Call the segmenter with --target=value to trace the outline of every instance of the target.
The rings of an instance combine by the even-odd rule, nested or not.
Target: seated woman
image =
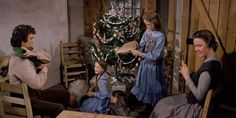
[[[112,115],[121,116],[128,116],[128,108],[126,104],[126,96],[124,92],[117,90],[115,91],[113,91],[112,94],[110,101],[108,114]]]
[[[80,106],[80,111],[82,112],[99,113],[103,114],[106,113],[106,109],[108,105],[109,101],[108,96],[108,78],[109,76],[107,72],[106,74],[107,63],[103,60],[98,60],[95,64],[94,68],[96,76],[94,79],[90,80],[90,84],[91,86],[88,91],[87,94],[88,97],[90,97],[83,102],[81,108]]]
[[[150,118],[201,118],[202,114],[202,110],[207,93],[209,89],[215,89],[218,87],[219,83],[220,76],[221,70],[221,64],[220,59],[216,56],[215,52],[217,48],[217,43],[214,36],[210,31],[206,30],[202,30],[195,32],[193,36],[194,38],[194,46],[196,53],[199,57],[204,58],[204,61],[200,68],[198,69],[192,77],[190,77],[189,70],[185,63],[183,61],[180,68],[180,71],[186,81],[186,83],[190,90],[190,92],[186,94],[184,94],[168,97],[163,99],[158,102],[150,116]]]
[[[22,82],[24,82],[30,87],[29,91],[33,112],[35,114],[46,115],[50,116],[54,118],[62,111],[66,109],[69,99],[69,93],[65,90],[58,90],[52,89],[40,90],[46,82],[48,69],[47,65],[43,65],[46,63],[50,63],[48,62],[52,59],[46,51],[33,51],[34,37],[36,33],[35,29],[32,26],[28,25],[23,25],[23,24],[15,27],[12,34],[11,41],[10,41],[14,52],[9,61],[9,67],[8,71],[9,79],[11,84],[18,84]]]

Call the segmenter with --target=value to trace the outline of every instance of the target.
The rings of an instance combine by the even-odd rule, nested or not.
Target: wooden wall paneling
[[[199,17],[199,19],[198,30],[205,29],[207,28],[205,24],[204,23],[205,18],[201,17]],[[206,8],[208,14],[209,14],[210,2],[210,0],[202,0],[205,8]]]
[[[191,17],[190,22],[190,35],[192,36],[194,32],[196,32],[198,30],[199,18],[199,14],[196,7],[194,5],[192,1]],[[190,72],[191,73],[195,71],[195,66],[196,56],[193,45],[190,45],[189,48],[188,63],[188,65]]]
[[[210,0],[209,15],[212,21],[212,22],[216,29],[218,28],[219,11],[220,1],[220,0]]]
[[[214,27],[215,25],[216,31],[218,28],[218,23],[219,17],[220,3],[222,1],[218,0],[211,0],[210,3],[209,15],[212,20]],[[222,55],[222,52],[220,53],[221,50],[217,50],[216,54],[220,56]],[[223,41],[221,38],[222,42],[223,42]]]
[[[235,24],[236,18],[236,6],[235,8],[236,4],[236,0],[231,0],[229,9],[230,9],[229,13],[228,26],[227,34],[226,45],[226,49],[228,53],[231,52],[233,52],[235,47],[235,42],[236,26],[236,22]]]
[[[145,6],[146,3],[146,0],[140,0],[140,15],[142,16],[145,11],[146,4]]]
[[[184,60],[188,65],[188,59],[187,55],[188,51],[186,50],[188,50],[186,42],[187,37],[190,37],[191,36],[189,29],[190,31],[190,26],[189,22],[190,24],[191,13],[190,15],[191,9],[190,0],[184,0],[183,3],[183,13],[182,17],[183,15],[182,24],[182,30],[181,35],[182,33],[181,38],[182,39],[181,46],[181,55],[179,55],[183,57],[181,57],[183,61]],[[187,88],[185,84],[185,81],[183,78],[179,80],[184,82],[182,83],[185,85],[182,85],[184,90],[183,91],[184,93],[187,89]]]
[[[229,13],[230,3],[231,0],[220,0],[219,12],[219,16],[217,32],[218,32],[219,36],[221,39],[224,47],[226,47],[227,32],[228,24]],[[219,49],[221,47],[218,47],[217,51],[217,55],[221,57],[223,55],[223,51]]]
[[[175,13],[176,8],[175,10],[176,4],[176,0],[169,0],[168,11],[168,16],[167,33],[167,52],[171,54],[166,54],[172,56],[173,54],[173,50],[174,50],[173,48],[175,36],[174,34],[175,32],[175,19],[176,11]],[[172,90],[178,88],[178,86],[174,86],[173,83],[172,78],[173,80],[173,74],[172,67],[173,69],[173,64],[171,62],[174,60],[168,60],[170,61],[170,65],[166,65],[168,66],[172,66],[169,68],[167,66],[168,69],[166,73],[167,73],[167,79],[168,91],[171,95],[172,93],[172,91],[178,91],[176,90]],[[168,58],[172,59],[174,58],[170,57]]]
[[[108,0],[84,0],[84,19],[85,27],[84,25],[85,30],[85,34],[86,36],[90,36],[91,38],[93,29],[93,25],[99,18],[100,20],[100,16],[109,10],[108,8],[109,8]]]
[[[234,45],[234,50],[236,53],[236,33],[234,33],[234,42],[235,40]]]
[[[101,14],[103,14],[109,11],[110,9],[110,5],[109,0],[101,0],[101,6],[102,8],[100,10]]]
[[[205,18],[200,16],[199,15],[199,19],[198,30],[207,29],[207,27],[204,23]],[[203,62],[203,58],[198,58],[200,57],[196,56],[195,65],[195,70],[196,70],[201,66]],[[210,0],[203,0],[203,4],[205,8],[206,9],[208,14],[209,14],[210,4]]]
[[[156,11],[157,9],[155,8],[157,8],[156,4],[156,0],[140,0],[140,9],[141,11],[140,12],[142,16],[143,14],[144,13],[151,10],[154,11],[152,10]]]
[[[218,38],[220,38],[214,25],[213,24],[213,23],[207,12],[205,7],[204,6],[202,1],[197,0],[193,0],[193,2],[198,11],[200,15],[200,17],[201,17],[205,18],[204,23],[210,31],[213,31],[211,32],[215,35],[218,42],[219,44],[220,42],[220,46],[224,53],[225,53],[227,52],[223,49],[225,48],[222,48],[222,41]]]
[[[186,45],[186,41],[187,37],[188,37],[192,34],[188,34],[189,32],[189,26],[190,28],[189,24],[190,20],[189,22],[190,18],[189,20],[189,15],[191,15],[190,12],[190,7],[189,9],[190,3],[190,1],[188,0],[184,0],[183,5],[183,13],[182,26],[182,30],[181,35],[182,33],[181,37],[182,35],[181,39],[182,38],[181,46],[182,44],[181,49],[183,53],[183,58],[186,62],[185,58],[186,56],[186,48],[187,50]]]

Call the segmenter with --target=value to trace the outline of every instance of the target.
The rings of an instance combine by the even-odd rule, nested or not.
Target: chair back
[[[208,90],[207,94],[204,105],[203,109],[202,118],[207,118],[207,113],[208,115],[209,108],[211,101],[212,97],[213,89],[209,89],[211,90]]]
[[[60,69],[64,72],[61,72],[63,77],[62,82],[60,83],[65,83],[65,87],[68,88],[69,81],[73,81],[78,78],[82,78],[87,80],[87,67],[84,54],[85,52],[82,50],[84,49],[82,43],[78,41],[76,42],[62,42],[61,40],[60,45],[60,50],[61,58],[62,68],[64,69]]]
[[[18,84],[16,85],[3,82],[1,82],[0,85],[0,93],[1,91],[0,100],[0,115],[3,116],[7,114],[17,115],[22,116],[29,118],[33,118],[33,114],[31,104],[27,85],[24,83]]]
[[[83,47],[81,43],[77,41],[78,42],[62,42],[61,40],[60,45],[61,62],[64,64],[62,65],[71,64],[81,63],[85,61],[83,49]]]

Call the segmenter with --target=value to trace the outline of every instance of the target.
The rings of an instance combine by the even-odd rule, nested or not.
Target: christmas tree
[[[140,18],[138,17],[126,17],[122,14],[125,12],[124,8],[116,8],[112,7],[110,11],[101,16],[100,20],[95,23],[94,22],[93,29],[94,42],[91,46],[91,52],[94,60],[98,60],[102,59],[106,61],[111,67],[113,67],[115,72],[111,72],[112,76],[116,76],[118,78],[123,75],[125,75],[129,73],[133,73],[134,69],[138,66],[138,58],[133,56],[132,54],[127,51],[116,52],[118,48],[124,46],[124,44],[129,44],[125,46],[131,47],[129,45],[133,45],[139,41],[139,36],[140,32],[139,28]]]

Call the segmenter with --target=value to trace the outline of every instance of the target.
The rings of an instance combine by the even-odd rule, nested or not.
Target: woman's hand
[[[26,57],[37,57],[38,56],[36,52],[30,50],[24,47],[20,47],[26,51],[24,54]]]
[[[92,96],[94,95],[94,92],[90,90],[87,92],[87,96],[91,97]]]
[[[180,72],[183,76],[185,80],[186,80],[190,79],[189,70],[187,66],[184,62],[183,59],[180,66]]]

